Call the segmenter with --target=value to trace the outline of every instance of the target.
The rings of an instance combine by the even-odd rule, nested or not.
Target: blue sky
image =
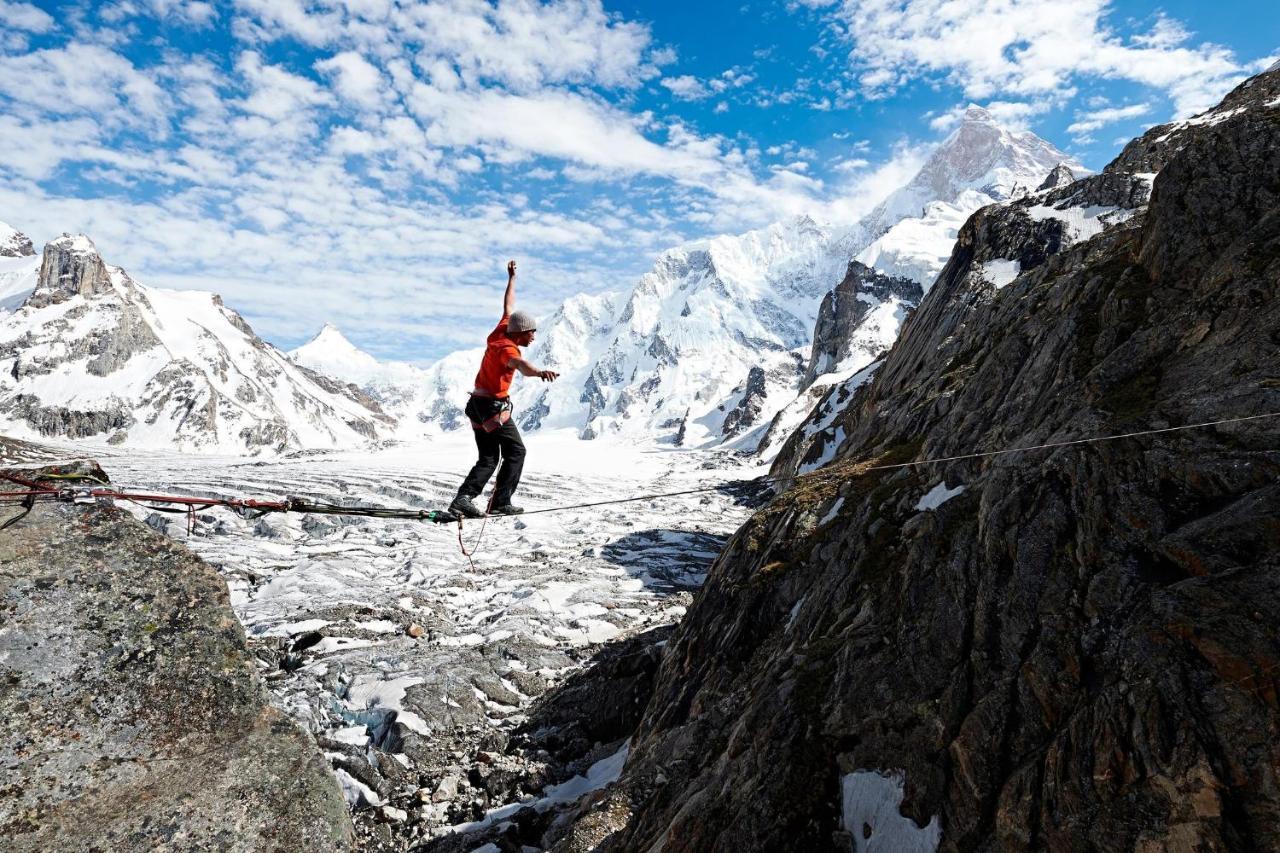
[[[1271,65],[1278,50],[1273,4],[1060,0],[794,0],[782,3],[432,0],[410,4],[386,0],[137,0],[35,4],[0,0],[0,218],[41,242],[63,231],[85,231],[108,259],[150,285],[217,290],[267,338],[286,347],[301,343],[328,320],[377,356],[425,362],[480,340],[499,302],[506,258],[521,259],[523,306],[544,313],[571,293],[627,287],[661,250],[688,239],[749,229],[798,212],[849,223],[908,177],[970,102],[987,106],[1008,125],[1029,128],[1096,169],[1143,128],[1206,108],[1242,78]]]

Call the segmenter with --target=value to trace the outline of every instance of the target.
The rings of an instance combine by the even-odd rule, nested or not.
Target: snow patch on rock
[[[966,488],[964,485],[959,485],[953,489],[948,489],[944,481],[937,484],[926,493],[915,506],[916,511],[923,511],[936,509],[952,498],[964,492]]]
[[[1057,208],[1044,205],[1036,205],[1026,209],[1028,216],[1037,221],[1056,219],[1066,223],[1066,235],[1071,242],[1079,242],[1086,241],[1103,232],[1107,227],[1121,223],[1133,216],[1133,211],[1109,206],[1094,206]]]
[[[901,814],[900,808],[904,795],[904,776],[900,773],[884,773],[868,770],[857,770],[842,777],[841,784],[841,825],[852,836],[856,853],[933,853],[937,850],[942,834],[938,817],[934,816],[926,826],[920,827],[912,819]]]
[[[1000,290],[1014,281],[1021,272],[1020,261],[999,259],[987,262],[981,266],[979,273],[983,279],[993,285],[996,290]]]

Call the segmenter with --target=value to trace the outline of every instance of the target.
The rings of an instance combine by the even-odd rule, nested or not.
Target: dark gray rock
[[[820,375],[833,369],[854,354],[852,337],[873,305],[859,296],[882,303],[895,296],[911,307],[916,305],[924,294],[920,283],[902,277],[886,276],[856,261],[851,261],[845,276],[837,286],[827,293],[820,306],[818,319],[814,331],[810,357],[803,382],[803,387],[808,387]]]
[[[0,835],[10,851],[85,850],[316,851],[349,849],[353,833],[342,794],[313,740],[269,704],[218,572],[181,547],[112,506],[38,503],[27,517],[0,534],[0,760],[4,768],[4,794],[0,799]]]
[[[1058,164],[1045,179],[1036,190],[1038,192],[1065,186],[1075,181],[1075,176],[1071,169],[1064,164]]]
[[[65,234],[46,245],[44,251],[36,288],[26,304],[36,307],[61,302],[74,295],[91,296],[110,291],[111,284],[107,268],[91,242],[85,237]]]
[[[841,820],[841,779],[859,770],[903,774],[902,813],[921,827],[938,818],[942,850],[1256,850],[1280,848],[1280,702],[1280,525],[1280,458],[1272,420],[906,468],[867,470],[882,465],[1280,412],[1280,109],[1273,107],[1280,71],[1243,85],[1224,102],[1246,107],[1158,142],[1149,154],[1162,165],[1145,212],[1086,241],[1070,242],[1017,204],[980,211],[962,229],[952,258],[878,373],[835,419],[845,437],[828,474],[800,482],[755,516],[726,547],[668,649],[621,782],[593,810],[613,815],[591,843],[603,850],[819,850],[850,842]],[[989,258],[1020,258],[1026,271],[998,293],[971,271]],[[1109,166],[1110,179],[1050,189],[1079,198],[1131,188],[1130,172]],[[942,484],[965,490],[930,508],[921,499]]]
[[[722,434],[727,438],[735,436],[757,423],[767,395],[766,376],[764,369],[758,366],[753,366],[749,369],[747,378],[740,400],[734,408],[727,412],[723,423]]]

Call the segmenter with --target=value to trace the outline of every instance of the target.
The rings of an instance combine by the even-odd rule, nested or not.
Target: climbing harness
[[[26,517],[37,500],[121,499],[158,511],[187,515],[189,525],[194,525],[195,512],[217,506],[225,507],[249,518],[256,518],[271,512],[328,514],[425,521],[441,524],[457,522],[459,548],[474,568],[473,557],[478,553],[493,503],[492,494],[474,544],[468,548],[463,539],[463,518],[447,511],[322,503],[292,497],[280,501],[134,493],[96,487],[50,485],[47,481],[75,483],[92,482],[105,485],[105,481],[93,475],[66,473],[41,474],[38,480],[30,480],[11,473],[0,473],[0,477],[23,487],[24,491],[0,492],[0,504],[22,504],[25,508],[22,513],[0,524],[1,531]],[[799,480],[811,482],[882,471],[1098,443],[1212,427],[1278,417],[1280,411],[1198,423],[979,452],[905,462],[870,465],[845,463],[810,472],[727,482],[714,486],[530,510],[521,515],[530,515],[629,503],[718,491],[734,487],[756,487]],[[155,504],[168,504],[184,507],[176,510]]]

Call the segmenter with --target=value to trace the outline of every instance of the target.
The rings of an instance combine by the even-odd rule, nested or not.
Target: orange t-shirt
[[[479,371],[475,380],[476,393],[506,399],[516,368],[507,366],[510,359],[521,356],[520,348],[507,336],[508,315],[504,314],[499,323],[487,338],[487,348]]]

